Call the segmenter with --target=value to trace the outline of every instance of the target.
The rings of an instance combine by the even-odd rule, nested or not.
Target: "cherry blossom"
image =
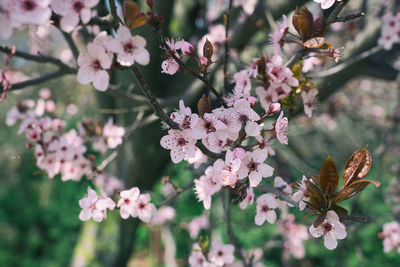
[[[387,253],[394,249],[396,249],[399,254],[400,252],[400,225],[398,222],[394,221],[393,222],[385,223],[383,226],[383,232],[379,233],[379,237],[384,239],[383,242],[384,252]]]
[[[150,194],[145,193],[147,194],[141,194],[137,200],[134,204],[134,209],[137,213],[137,217],[141,220],[147,223],[150,223],[155,212],[156,212],[156,208],[154,204],[150,202],[151,198]]]
[[[99,188],[103,189],[107,195],[113,195],[113,194],[122,190],[124,186],[123,182],[112,174],[110,173],[102,173],[97,176],[96,176],[94,180],[94,184]]]
[[[190,256],[188,260],[191,267],[211,267],[211,265],[210,263],[205,256],[201,251],[200,245],[197,243],[195,243],[192,248],[192,251]]]
[[[254,187],[258,186],[261,181],[263,177],[269,177],[273,175],[274,168],[264,163],[268,156],[267,150],[263,149],[257,149],[251,152],[247,152],[245,158],[242,160],[240,168],[238,172],[239,179],[242,179],[248,176],[249,177],[250,187]]]
[[[285,117],[283,117],[283,110],[276,121],[275,126],[275,130],[276,136],[279,142],[286,145],[288,144],[287,132],[288,124],[288,119]]]
[[[225,245],[216,240],[214,240],[211,245],[210,251],[208,254],[208,259],[217,266],[222,266],[232,264],[234,261],[234,256],[233,254],[235,249],[233,245],[229,244]]]
[[[381,31],[381,36],[378,40],[378,45],[382,46],[385,50],[389,50],[392,49],[393,45],[397,43],[400,43],[400,35],[399,37],[398,33],[400,30],[400,16],[395,16],[391,13],[387,13],[382,17],[383,23]]]
[[[199,216],[192,219],[187,226],[187,229],[189,233],[191,238],[193,239],[197,238],[198,235],[202,229],[208,229],[210,226],[209,218],[207,215],[203,214]]]
[[[293,200],[299,203],[299,208],[300,210],[304,210],[307,205],[305,201],[309,201],[309,194],[306,186],[305,181],[308,181],[307,177],[304,175],[303,174],[302,180],[298,187],[298,189],[293,195]]]
[[[301,96],[303,100],[304,106],[304,111],[307,115],[307,116],[311,118],[312,116],[312,112],[314,108],[314,103],[315,99],[318,94],[318,90],[316,88],[312,88],[311,90],[307,92],[303,91],[301,92]]]
[[[283,22],[280,24],[279,24],[277,29],[268,36],[271,38],[271,39],[274,50],[274,55],[281,55],[281,47],[283,44],[283,39],[287,33],[289,28],[287,20],[287,18],[284,14],[283,17]]]
[[[304,258],[305,254],[305,248],[303,242],[308,239],[307,227],[295,223],[295,216],[292,214],[288,214],[286,219],[280,219],[277,223],[279,231],[282,235],[284,239],[284,248],[291,254],[298,259]]]
[[[120,199],[117,204],[117,207],[120,208],[120,214],[123,219],[127,219],[129,216],[136,217],[138,216],[136,208],[135,210],[137,200],[138,200],[140,193],[139,189],[137,187],[133,187],[132,189],[126,190],[120,192]]]
[[[161,146],[172,151],[170,152],[171,158],[174,163],[178,163],[182,161],[186,156],[191,157],[195,157],[195,141],[189,131],[184,131],[174,130],[170,129],[167,136],[162,137],[160,142]]]
[[[107,209],[112,211],[115,207],[115,203],[111,200],[113,199],[107,197],[107,196],[103,191],[99,197],[96,192],[88,186],[88,192],[87,197],[83,198],[78,202],[82,210],[79,215],[80,220],[85,221],[89,220],[91,217],[95,222],[100,222],[106,217],[106,213]]]
[[[214,168],[211,166],[206,169],[205,174],[206,175],[202,175],[199,179],[195,179],[194,181],[195,187],[195,191],[198,199],[203,202],[204,208],[208,210],[211,206],[212,195],[219,191],[221,189],[221,185],[218,182],[214,181],[212,177],[215,176],[215,172]]]
[[[162,225],[169,221],[173,220],[176,214],[176,213],[175,209],[169,206],[168,206],[160,209],[155,212],[151,221],[151,224],[154,225]]]
[[[271,224],[275,223],[277,216],[275,210],[279,205],[277,200],[276,199],[275,195],[271,194],[272,193],[268,193],[262,195],[258,197],[256,202],[257,204],[257,213],[255,217],[255,224],[260,226],[261,225],[266,221]]]
[[[126,26],[120,25],[117,31],[117,39],[114,39],[108,42],[109,49],[113,52],[117,54],[117,61],[123,66],[131,66],[136,62],[142,65],[146,65],[150,62],[150,57],[149,53],[145,48],[146,44],[146,40],[142,37],[137,35],[132,36],[130,31]]]
[[[326,214],[325,220],[318,226],[314,228],[314,224],[309,227],[309,231],[312,236],[316,238],[323,236],[324,238],[324,244],[327,249],[332,250],[337,247],[337,239],[342,239],[346,238],[347,234],[345,227],[339,220],[338,215],[333,210],[329,210]]]
[[[123,137],[125,134],[125,128],[114,125],[112,119],[109,119],[103,129],[103,135],[106,139],[107,144],[109,149],[113,149],[117,147],[119,145],[123,143]]]
[[[244,209],[249,205],[253,203],[254,203],[255,197],[254,192],[252,187],[248,187],[246,190],[246,197],[241,201],[239,205],[241,209]]]
[[[238,177],[237,173],[240,167],[241,162],[239,159],[235,159],[231,150],[227,150],[226,156],[224,161],[221,159],[217,159],[214,164],[213,166],[215,171],[216,177],[215,175],[215,180],[223,186],[233,186],[237,181]]]
[[[282,191],[282,193],[290,197],[292,193],[292,189],[288,184],[288,183],[284,181],[282,177],[278,176],[276,176],[274,180],[274,187],[277,188],[284,188],[280,191]],[[289,207],[293,207],[293,205],[284,201],[277,199],[278,205],[278,207],[282,210],[288,205]]]
[[[71,32],[79,23],[81,20],[83,24],[87,24],[91,18],[91,8],[95,7],[98,4],[99,0],[52,0],[51,7],[55,13],[61,16],[60,23],[61,29],[66,32]]]
[[[331,7],[335,2],[336,0],[312,0],[317,3],[321,3],[321,8],[323,9],[327,9]],[[337,0],[339,2],[342,0]]]
[[[103,91],[107,90],[109,83],[109,75],[106,70],[110,68],[112,63],[112,56],[108,54],[103,46],[96,44],[92,42],[87,45],[88,53],[81,53],[78,58],[78,63],[79,67],[77,75],[77,79],[79,83],[86,84],[92,83],[96,90]]]
[[[194,129],[194,128],[198,123],[200,119],[198,115],[193,113],[192,115],[192,112],[190,108],[191,107],[185,107],[184,102],[185,101],[181,100],[179,102],[179,110],[176,110],[178,111],[172,113],[170,117],[174,122],[178,123],[181,129],[183,130],[187,130]]]

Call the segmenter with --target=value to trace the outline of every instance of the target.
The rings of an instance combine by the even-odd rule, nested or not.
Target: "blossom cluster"
[[[400,12],[394,15],[390,12],[384,15],[382,19],[383,19],[383,24],[381,30],[381,35],[378,41],[378,44],[384,48],[385,50],[389,50],[392,49],[393,45],[399,43],[400,43],[400,34],[399,36],[400,28]]]
[[[230,266],[234,261],[234,253],[235,247],[230,244],[223,244],[217,240],[213,240],[208,254],[204,253],[201,249],[200,245],[197,243],[194,244],[192,248],[192,252],[189,258],[189,262],[190,266],[194,267],[207,266]]]
[[[77,79],[79,83],[84,84],[92,83],[95,89],[102,91],[108,90],[110,76],[109,73],[113,64],[114,56],[116,56],[116,61],[122,66],[131,66],[136,62],[142,65],[147,65],[150,60],[149,52],[145,49],[146,41],[143,37],[137,35],[132,36],[130,31],[126,26],[120,25],[117,31],[117,36],[115,39],[104,31],[99,33],[93,41],[87,44],[87,52],[80,53],[78,59],[78,68]]]
[[[394,249],[399,253],[400,253],[400,224],[396,221],[392,221],[394,222],[385,223],[383,226],[383,232],[379,233],[378,237],[383,238],[383,240],[384,252],[387,253]]]
[[[288,214],[286,219],[280,219],[277,223],[279,231],[282,236],[284,240],[284,248],[293,256],[298,259],[304,258],[305,254],[305,248],[303,242],[308,239],[307,227],[295,223],[295,216],[292,214]]]
[[[96,169],[91,158],[87,154],[87,146],[86,141],[93,141],[92,146],[93,150],[103,151],[104,148],[113,148],[122,143],[122,138],[125,132],[123,128],[114,125],[110,119],[107,124],[103,126],[99,123],[97,132],[90,133],[87,122],[83,121],[78,124],[79,131],[73,129],[67,130],[65,121],[58,118],[55,113],[55,104],[50,98],[51,92],[47,89],[42,89],[40,93],[40,97],[36,104],[33,100],[29,100],[20,102],[7,113],[6,123],[9,127],[19,123],[20,125],[18,132],[20,134],[24,133],[29,141],[26,147],[33,148],[37,166],[46,172],[51,179],[60,173],[63,181],[71,180],[78,181],[85,175],[88,177],[96,173]],[[99,147],[98,140],[103,140],[105,147]]]
[[[319,3],[321,4],[321,8],[324,9],[328,9],[334,5],[336,1],[341,2],[341,0],[313,0],[314,2]]]

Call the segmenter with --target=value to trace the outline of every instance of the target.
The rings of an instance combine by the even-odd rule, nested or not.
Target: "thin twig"
[[[61,68],[62,69],[71,69],[71,68],[60,60],[54,57],[50,56],[41,55],[41,54],[36,55],[17,50],[16,49],[14,54],[12,49],[6,46],[0,44],[0,51],[5,53],[11,55],[26,59],[27,60],[36,62],[41,63],[50,63],[55,65]]]
[[[231,244],[235,246],[235,250],[234,252],[236,256],[236,257],[240,258],[244,265],[245,266],[247,266],[246,260],[242,252],[241,251],[241,247],[236,237],[233,232],[231,221],[231,209],[230,192],[228,188],[224,193],[223,205],[225,213],[225,217],[227,230],[227,235]]]
[[[72,37],[69,33],[65,32],[61,29],[60,30],[71,51],[76,61],[77,61],[79,55],[79,51]]]
[[[194,184],[194,179],[182,187],[177,189],[177,191],[173,194],[169,196],[164,200],[157,204],[157,209],[165,205],[167,205],[170,203],[182,193],[186,191],[191,188]]]
[[[171,120],[171,119],[163,110],[161,106],[156,98],[153,94],[148,85],[145,79],[139,69],[134,65],[132,65],[131,68],[135,77],[138,82],[140,86],[139,87],[144,95],[146,96],[150,103],[157,116],[171,128],[174,129],[180,129],[178,124]]]
[[[113,28],[118,27],[118,21],[117,24],[114,20],[110,19],[105,19],[98,17],[93,17],[88,23],[88,25],[92,25],[103,26]]]
[[[161,40],[163,45],[168,52],[171,57],[186,71],[193,76],[198,79],[202,81],[213,94],[214,94],[224,107],[228,107],[227,106],[224,99],[221,94],[219,94],[217,90],[211,85],[207,78],[204,77],[199,74],[184,64],[181,59],[179,59],[167,44],[163,37],[161,37]]]
[[[35,85],[66,75],[75,73],[73,71],[57,70],[57,71],[50,73],[44,75],[37,78],[30,79],[25,81],[12,84],[10,90],[8,91],[12,91],[22,89],[28,86]],[[0,86],[0,94],[3,90],[3,86]]]
[[[229,2],[229,6],[227,11],[225,25],[225,43],[224,48],[225,46],[224,59],[223,71],[224,75],[224,92],[226,96],[228,93],[228,74],[227,69],[228,65],[229,45],[229,31],[230,21],[230,17],[232,6],[233,0],[230,0]]]
[[[346,22],[352,20],[354,20],[361,17],[365,16],[365,13],[363,12],[358,12],[356,13],[347,15],[339,17],[338,17],[332,22]]]

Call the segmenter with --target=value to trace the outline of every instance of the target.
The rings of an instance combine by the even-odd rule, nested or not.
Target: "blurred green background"
[[[341,172],[347,158],[356,150],[367,145],[373,156],[372,168],[367,178],[383,183],[379,190],[370,186],[358,196],[345,203],[351,214],[368,218],[369,222],[364,224],[351,222],[347,224],[348,238],[339,242],[338,248],[333,251],[326,250],[321,239],[305,241],[306,257],[300,260],[289,257],[284,253],[276,225],[266,224],[260,227],[254,226],[255,204],[242,212],[237,205],[232,208],[233,230],[245,248],[266,248],[263,259],[266,266],[400,266],[400,255],[395,250],[384,254],[382,242],[378,237],[384,223],[392,221],[400,216],[395,211],[396,204],[390,198],[389,190],[391,179],[398,179],[399,170],[394,167],[398,162],[400,146],[399,125],[400,112],[399,81],[397,74],[399,48],[395,47],[392,51],[379,53],[350,65],[344,70],[316,80],[321,97],[312,120],[295,111],[289,118],[289,146],[276,145],[276,156],[267,160],[288,183],[300,179],[303,174],[318,173],[321,165],[328,155],[332,157]],[[112,115],[119,125],[130,125],[136,116],[136,112],[126,112],[116,115],[107,113],[106,109],[121,109],[138,105],[106,93],[95,92],[90,86],[80,86],[72,75],[46,84],[9,94],[6,101],[0,105],[0,266],[123,266],[127,261],[130,266],[162,266],[165,245],[162,241],[163,227],[151,227],[134,220],[121,221],[118,211],[111,212],[106,221],[98,224],[91,221],[83,223],[77,218],[80,211],[78,202],[86,193],[91,181],[62,182],[58,176],[51,180],[36,167],[33,152],[25,148],[26,138],[16,134],[18,127],[6,127],[5,122],[6,112],[20,100],[37,99],[39,88],[50,87],[60,117],[68,120],[68,127],[74,128],[77,121],[85,117],[107,118]],[[160,147],[159,139],[164,133],[158,121],[137,131],[109,169],[124,181],[127,188],[138,185],[143,191],[153,189],[152,198],[156,203],[164,199],[161,192],[161,176],[168,176],[179,188],[198,175],[187,163],[173,165],[169,159],[169,154]],[[258,1],[256,11],[244,22],[234,24],[235,36],[232,46],[238,54],[229,67],[232,72],[243,67],[236,59],[248,63],[253,56],[271,53],[266,34],[270,32],[269,19],[279,20],[282,14],[310,1],[270,1]],[[381,22],[380,16],[385,11],[380,1],[353,1],[345,8],[344,13],[366,10],[366,18],[344,24],[328,31],[328,39],[337,46],[344,45],[346,49],[344,61],[376,46]],[[166,16],[165,30],[168,35],[184,38],[196,44],[211,23],[204,19],[206,10],[214,9],[220,1],[165,0],[157,4],[157,10]],[[150,27],[146,26],[136,31],[146,37],[152,57],[151,65],[142,68],[157,97],[179,96],[192,89],[189,102],[196,103],[202,87],[183,72],[171,78],[160,73],[162,57],[158,41]],[[184,226],[193,218],[203,213],[203,206],[195,198],[193,191],[189,190],[178,197],[173,203],[177,215],[174,221],[165,226],[175,239],[177,264],[185,267],[193,242]],[[221,193],[213,197],[213,208],[210,213],[212,233],[221,233],[223,241],[227,241]],[[59,32],[53,29],[49,38],[38,43],[46,54],[58,55],[62,48],[67,48]],[[128,92],[138,94],[134,79],[129,73],[115,71],[111,82]],[[26,74],[43,73],[52,69],[49,65],[43,67],[13,58],[12,66]],[[28,38],[26,32],[18,32],[5,44],[16,44],[19,50],[29,51],[35,41]],[[66,116],[65,107],[72,102],[80,108],[78,114],[72,117]],[[308,226],[312,219],[293,209],[298,223]],[[222,73],[219,69],[210,79],[220,88]],[[264,20],[260,27],[254,27],[254,20]],[[78,38],[79,48],[83,49],[82,38]],[[322,68],[327,69],[333,64],[328,62]],[[178,100],[167,108],[176,108]],[[104,15],[104,4],[98,11]],[[220,16],[213,24],[223,22]],[[236,10],[234,18],[243,14]],[[313,7],[319,7],[314,3],[309,3]],[[272,184],[270,178],[265,184]]]

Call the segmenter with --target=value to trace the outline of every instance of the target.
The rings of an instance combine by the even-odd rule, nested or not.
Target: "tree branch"
[[[79,55],[79,51],[74,41],[69,33],[65,32],[61,29],[60,30],[71,51],[76,61],[77,61]]]
[[[333,23],[336,22],[346,22],[352,20],[354,20],[361,17],[365,16],[365,13],[363,12],[358,12],[356,13],[347,15],[339,17],[336,18],[333,22]]]
[[[157,209],[163,206],[167,205],[177,198],[180,194],[186,191],[191,188],[194,184],[194,180],[196,179],[194,179],[192,180],[181,188],[178,188],[175,194],[173,194],[169,196],[164,200],[160,202],[160,203],[156,205]]]
[[[71,68],[60,60],[56,58],[50,56],[40,55],[42,54],[35,55],[24,52],[23,51],[15,50],[14,54],[12,49],[6,46],[0,44],[0,51],[5,53],[11,55],[23,58],[27,60],[36,62],[41,63],[49,63],[53,64],[57,66],[61,69],[71,70]]]
[[[66,75],[70,74],[74,74],[76,72],[72,71],[58,70],[57,71],[50,73],[44,75],[37,78],[30,79],[22,82],[12,84],[10,90],[8,91],[18,90],[28,86],[40,84],[41,83],[50,80]],[[3,92],[3,86],[0,86],[0,93]]]
[[[196,78],[202,81],[210,90],[217,98],[224,107],[227,107],[225,101],[222,96],[223,95],[219,94],[217,90],[209,83],[208,79],[202,76],[196,72],[191,69],[183,63],[181,59],[179,59],[166,43],[166,42],[162,36],[161,35],[161,40],[163,45],[173,59],[186,71]]]
[[[232,6],[233,0],[230,0],[229,3],[228,9],[225,19],[226,17],[225,26],[225,43],[224,48],[225,46],[224,57],[224,63],[223,67],[224,79],[224,92],[226,96],[228,92],[228,76],[227,69],[228,65],[229,45],[229,35],[228,37],[229,31],[230,21],[230,17]]]

